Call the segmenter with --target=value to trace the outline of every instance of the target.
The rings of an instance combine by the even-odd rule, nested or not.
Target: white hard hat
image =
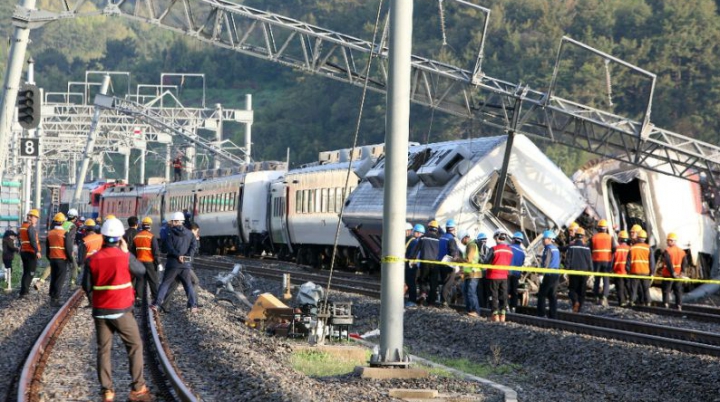
[[[78,216],[78,212],[77,209],[73,208],[67,212],[67,216],[70,217],[76,217]]]
[[[185,219],[185,217],[183,213],[181,212],[175,212],[171,215],[170,220],[173,221],[184,221]]]
[[[463,230],[465,231],[461,231],[458,238],[462,240],[463,238],[467,237],[471,237],[469,231]]]
[[[125,232],[124,226],[120,220],[115,218],[111,218],[106,220],[103,224],[101,230],[101,235],[109,237],[122,237]]]
[[[406,224],[406,228],[404,229],[411,231],[413,230],[413,225],[411,223],[407,222]]]

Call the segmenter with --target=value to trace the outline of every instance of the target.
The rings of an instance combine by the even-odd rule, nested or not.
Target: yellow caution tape
[[[488,264],[481,264],[458,262],[448,262],[425,260],[408,259],[395,256],[386,256],[381,259],[381,263],[391,263],[408,262],[412,264],[423,263],[423,264],[442,265],[456,267],[505,270],[547,274],[592,276],[616,278],[627,278],[677,282],[701,284],[720,284],[720,280],[708,279],[674,278],[648,275],[622,274],[599,272],[535,267],[500,266]]]

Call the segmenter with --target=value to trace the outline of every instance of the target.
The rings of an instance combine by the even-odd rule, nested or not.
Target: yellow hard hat
[[[115,215],[111,214],[107,215],[106,215],[105,219],[106,221],[110,219],[116,219]]]
[[[622,239],[626,239],[629,238],[628,232],[624,230],[619,232],[618,237]]]
[[[575,222],[573,222],[569,225],[568,229],[570,230],[574,230],[578,228],[579,226],[579,224]]]
[[[601,219],[598,223],[598,228],[606,228],[610,225],[608,225],[608,221],[604,219]]]
[[[632,232],[638,232],[642,231],[642,227],[640,225],[636,224],[632,226],[630,230]]]
[[[435,220],[431,220],[428,224],[427,226],[430,228],[436,228],[436,230],[439,226],[438,222]]]
[[[676,233],[669,233],[667,236],[667,240],[670,240],[677,241],[678,237]]]
[[[58,213],[53,217],[53,221],[61,223],[66,221],[66,216],[62,213]]]
[[[585,234],[585,229],[581,227],[578,227],[576,230],[575,234],[584,236]]]
[[[153,223],[151,218],[150,217],[146,217],[142,220],[142,224],[152,225],[152,223]]]
[[[40,214],[38,210],[36,209],[31,209],[27,214],[27,216],[33,216],[37,218],[40,218]]]
[[[87,225],[88,227],[92,226],[95,226],[96,224],[96,222],[92,219],[86,219],[84,223],[86,227]]]
[[[641,238],[646,239],[647,237],[647,232],[644,230],[640,230],[638,234],[638,238]]]

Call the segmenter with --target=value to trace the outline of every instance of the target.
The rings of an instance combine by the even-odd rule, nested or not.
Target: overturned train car
[[[628,230],[635,224],[640,225],[648,234],[648,243],[654,248],[657,258],[665,247],[665,239],[669,233],[676,233],[679,237],[678,245],[687,251],[691,265],[686,275],[692,278],[699,279],[711,277],[712,259],[716,252],[716,224],[712,215],[712,194],[700,183],[704,182],[699,175],[696,181],[686,180],[669,175],[636,167],[616,160],[592,161],[574,174],[572,179],[599,218],[607,219],[616,231]]]
[[[516,135],[509,162],[507,179],[500,207],[493,213],[493,202],[503,161],[507,136],[490,137],[413,146],[409,150],[407,198],[407,222],[424,224],[435,218],[442,226],[449,219],[454,218],[460,231],[466,230],[474,236],[482,231],[490,236],[498,227],[513,232],[522,231],[530,241],[529,263],[535,263],[536,246],[540,244],[543,230],[559,230],[571,222],[586,209],[586,202],[569,178],[524,135]],[[383,213],[383,191],[403,191],[403,189],[385,189],[384,184],[384,159],[380,159],[347,200],[343,221],[367,252],[377,263],[381,254]]]

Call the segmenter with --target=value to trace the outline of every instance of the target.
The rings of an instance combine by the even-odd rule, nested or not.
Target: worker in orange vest
[[[46,253],[50,262],[51,269],[49,294],[50,296],[50,305],[56,307],[61,305],[60,301],[70,264],[74,264],[73,259],[73,251],[74,239],[71,231],[66,230],[63,226],[66,220],[64,213],[59,213],[54,216],[52,223],[52,229],[48,233],[46,243]]]
[[[611,263],[615,248],[614,239],[608,232],[609,225],[607,220],[603,219],[598,222],[597,227],[598,231],[591,239],[590,244],[593,266],[593,271],[601,273],[610,273],[612,268]],[[596,298],[597,303],[607,307],[608,306],[609,284],[609,276],[595,276],[594,281],[593,292]],[[602,297],[600,297],[600,291],[599,287],[601,279],[603,283]]]
[[[21,244],[20,250],[20,254],[23,266],[23,275],[21,281],[21,285],[19,297],[24,298],[29,292],[30,285],[37,269],[37,262],[41,257],[39,238],[36,227],[40,216],[38,209],[28,211],[26,220],[19,229],[19,236]]]
[[[90,288],[88,283],[89,277],[85,275],[88,261],[90,257],[99,251],[102,247],[103,240],[100,234],[100,226],[92,219],[88,219],[84,222],[85,234],[82,240],[79,244],[78,251],[78,265],[82,267],[81,282],[80,282],[85,290]],[[90,304],[92,305],[91,292],[86,292],[86,295]]]
[[[646,243],[647,235],[646,230],[640,230],[637,235],[637,242],[630,247],[626,268],[631,275],[643,275],[649,277],[645,279],[630,278],[631,288],[631,293],[630,304],[633,305],[636,301],[640,304],[650,306],[650,297],[649,290],[651,279],[649,278],[655,270],[655,262],[653,253],[651,251],[649,244]],[[636,299],[640,290],[639,300]]]
[[[174,169],[174,180],[172,181],[180,181],[182,178],[182,158],[180,154],[179,153],[173,161],[172,160],[172,165]]]
[[[687,266],[686,251],[677,246],[677,242],[678,236],[674,233],[669,233],[666,240],[668,246],[663,255],[664,266],[662,272],[663,278],[681,278]],[[673,291],[675,298],[675,302],[677,310],[682,310],[682,282],[666,280],[662,282],[663,302],[664,307],[669,308],[669,303],[670,291]]]
[[[615,278],[617,296],[620,307],[626,307],[628,303],[629,278],[623,278],[622,276],[627,274],[627,262],[630,249],[630,239],[627,231],[622,231],[618,232],[619,244],[613,255],[613,262],[612,260],[613,273],[620,276]]]
[[[136,292],[142,301],[145,297],[146,287],[146,281],[149,285],[153,300],[156,299],[159,282],[158,271],[157,269],[159,265],[158,254],[159,250],[158,241],[151,231],[152,221],[151,217],[145,217],[141,223],[141,231],[135,235],[133,242],[130,246],[130,250],[136,257],[146,268],[146,275],[138,278],[136,285]]]

